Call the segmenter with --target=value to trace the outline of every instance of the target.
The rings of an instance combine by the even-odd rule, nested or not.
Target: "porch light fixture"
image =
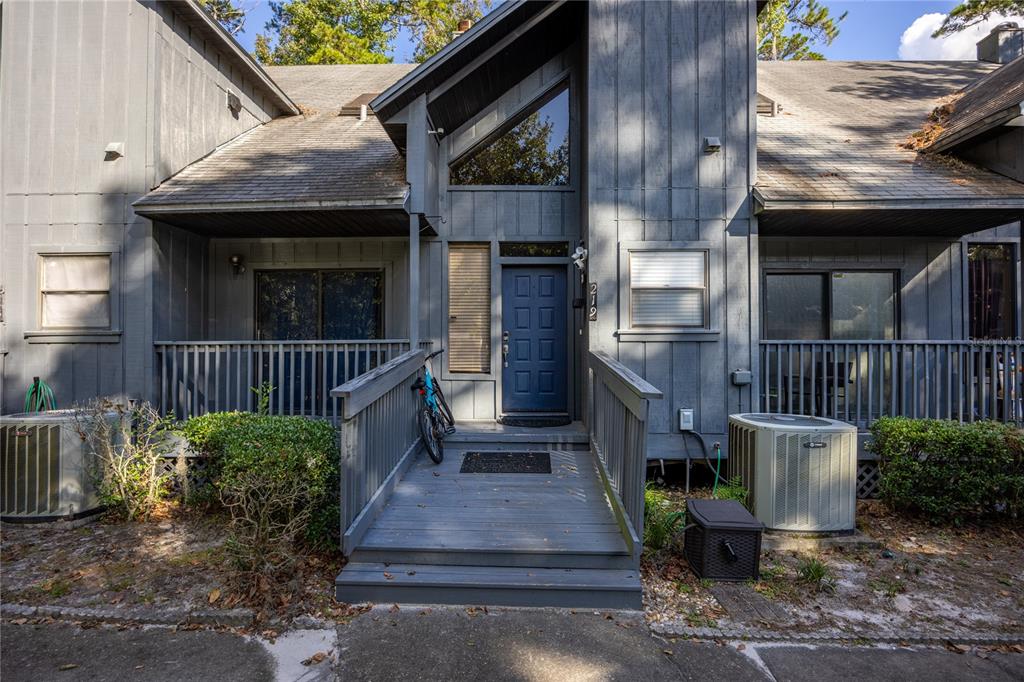
[[[228,259],[229,264],[231,265],[236,276],[245,272],[243,256],[239,254],[232,254]]]
[[[588,254],[587,249],[580,245],[575,250],[571,257],[574,264],[581,272],[581,274],[585,271]]]

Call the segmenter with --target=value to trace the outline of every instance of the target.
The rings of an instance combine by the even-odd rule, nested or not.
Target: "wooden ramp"
[[[521,429],[459,424],[459,431],[446,442],[445,462],[436,466],[422,453],[395,488],[388,503],[371,524],[336,581],[336,596],[340,601],[616,608],[640,608],[641,592],[638,570],[605,494],[592,454],[586,447],[586,433],[577,425],[556,429]],[[485,473],[459,473],[466,452],[494,450],[544,451],[550,454],[551,474]]]

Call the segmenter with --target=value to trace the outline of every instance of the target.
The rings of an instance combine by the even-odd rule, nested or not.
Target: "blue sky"
[[[945,14],[958,3],[950,1],[942,2],[919,0],[861,0],[841,2],[824,2],[837,15],[848,10],[848,18],[843,22],[840,35],[831,46],[820,48],[827,58],[835,60],[888,60],[900,58],[901,36],[918,18],[928,14]],[[251,51],[256,35],[264,30],[264,26],[270,15],[269,3],[258,0],[241,0],[240,4],[249,10],[245,30],[238,37],[243,46]],[[919,55],[923,58],[955,58],[932,47],[926,31],[918,40],[917,50],[906,53]],[[410,61],[414,50],[407,34],[399,38],[394,57],[397,62]],[[960,54],[964,53],[963,45],[972,45],[974,38],[962,36]]]

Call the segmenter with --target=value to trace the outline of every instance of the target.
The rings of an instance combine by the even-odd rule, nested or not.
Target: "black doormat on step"
[[[463,457],[460,473],[519,474],[551,474],[550,456],[548,452],[469,452]]]
[[[571,419],[566,416],[545,417],[529,416],[503,416],[497,422],[507,426],[515,426],[537,428],[555,427],[567,425],[571,423]]]

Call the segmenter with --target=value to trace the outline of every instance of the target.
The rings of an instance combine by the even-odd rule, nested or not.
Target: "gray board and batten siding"
[[[701,446],[677,430],[677,409],[693,408],[696,428],[709,447],[714,440],[725,444],[728,414],[751,410],[756,386],[733,386],[728,375],[734,370],[752,370],[757,377],[758,302],[756,220],[751,211],[750,192],[755,176],[755,58],[754,51],[755,3],[679,1],[660,3],[598,1],[589,4],[584,134],[586,138],[584,238],[590,251],[589,284],[597,284],[597,319],[588,323],[589,349],[605,351],[662,391],[664,399],[650,404],[649,455],[677,458],[688,448],[691,456],[702,456]],[[631,330],[619,314],[621,297],[630,295],[622,266],[626,242],[651,246],[707,248],[709,255],[710,318],[706,330]],[[719,137],[721,151],[704,152],[704,138]]]
[[[0,228],[0,287],[5,291],[0,329],[0,356],[3,360],[0,412],[18,411],[32,376],[44,377],[53,387],[61,406],[100,395],[139,397],[151,393],[155,335],[185,338],[201,335],[204,325],[205,239],[134,216],[130,204],[158,183],[226,141],[287,111],[289,101],[236,51],[191,6],[128,0],[105,2],[3,2],[0,91]],[[107,333],[67,336],[38,334],[38,257],[45,253],[111,253],[112,329]],[[239,98],[240,108],[233,112],[227,105],[228,90]],[[107,160],[106,148],[118,144],[121,155]]]
[[[578,274],[568,257],[515,259],[500,257],[500,243],[509,241],[530,242],[566,242],[570,253],[580,240],[580,107],[581,79],[579,48],[572,35],[565,38],[570,45],[455,130],[449,132],[438,142],[426,139],[427,169],[419,177],[425,184],[424,211],[431,212],[436,201],[437,215],[427,215],[439,235],[435,238],[420,238],[420,340],[432,342],[433,349],[448,347],[448,253],[450,244],[469,243],[490,245],[491,279],[491,353],[490,372],[480,374],[450,372],[446,355],[435,368],[441,367],[441,385],[451,403],[456,419],[494,419],[501,416],[501,296],[502,266],[530,262],[566,267],[571,298],[582,296]],[[448,185],[448,167],[453,153],[460,154],[527,109],[537,97],[564,82],[569,82],[570,129],[570,182],[563,186],[488,186]],[[567,318],[569,357],[574,370],[569,373],[569,414],[575,418],[580,418],[583,344],[580,332],[582,313],[569,307]],[[416,148],[410,129],[409,160],[410,175],[419,164],[413,153]],[[413,202],[421,192],[411,177]],[[429,194],[436,186],[436,195]]]

